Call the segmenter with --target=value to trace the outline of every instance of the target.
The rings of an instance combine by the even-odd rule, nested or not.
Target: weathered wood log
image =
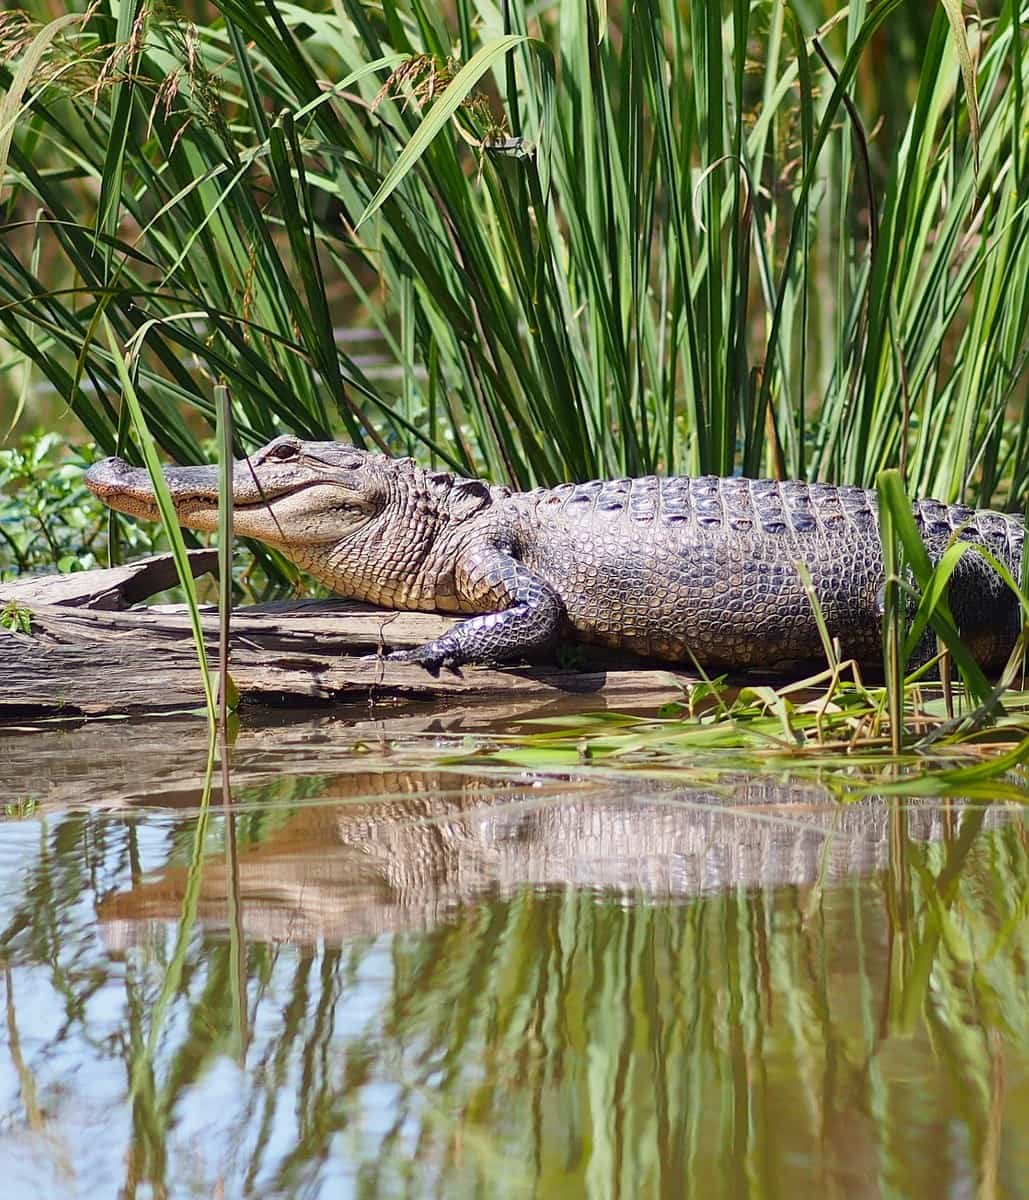
[[[298,705],[347,703],[370,699],[422,699],[468,695],[519,698],[590,694],[625,703],[659,703],[677,695],[689,675],[596,654],[584,670],[563,669],[549,664],[498,669],[467,667],[434,677],[418,666],[385,662],[379,651],[422,644],[444,633],[456,619],[436,614],[393,612],[341,601],[287,601],[240,609],[232,614],[231,673],[245,701]],[[31,591],[0,597],[13,600],[30,616],[30,635],[0,628],[0,718],[57,713],[90,715],[117,712],[177,710],[203,704],[203,690],[187,613],[177,606],[124,612],[72,606],[67,576],[33,580]],[[77,594],[111,603],[149,585],[168,586],[162,570],[147,563],[147,574],[123,575],[129,568],[87,573],[95,577]],[[209,650],[214,651],[217,635],[217,612],[209,608],[201,616]]]
[[[236,649],[231,658],[231,674],[244,700],[293,705],[357,702],[366,699],[420,699],[466,695],[550,698],[557,694],[602,694],[608,699],[616,696],[624,703],[661,702],[679,694],[677,674],[662,670],[579,671],[540,666],[504,670],[470,667],[433,677],[417,666],[298,652],[288,654]],[[0,634],[0,718],[51,713],[95,715],[116,712],[179,710],[204,702],[199,669],[193,652],[162,645],[144,637],[127,644],[95,641],[90,644],[44,646],[23,635]]]
[[[429,613],[396,612],[339,600],[287,601],[242,607],[232,613],[231,640],[233,648],[309,654],[375,653],[382,647],[412,647],[442,634],[454,624],[455,618]],[[154,645],[192,647],[192,630],[186,606],[158,606],[123,612],[90,610],[40,603],[23,606],[31,612],[32,635],[47,645],[132,641]],[[218,614],[214,605],[201,607],[202,626],[209,646],[215,646],[218,634]]]
[[[30,576],[0,585],[0,606],[10,602],[27,606],[35,603],[72,606],[89,609],[124,609],[178,584],[178,578],[173,558],[169,553],[146,558],[118,567],[56,575]],[[199,549],[187,552],[193,575],[197,577],[217,569],[217,549]]]

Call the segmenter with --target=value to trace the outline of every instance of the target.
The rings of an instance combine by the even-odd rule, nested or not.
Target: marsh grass
[[[1028,460],[1023,396],[1028,295],[1024,14],[1014,2],[987,4],[969,25],[955,4],[799,5],[767,2],[690,7],[652,0],[624,9],[455,3],[451,24],[417,0],[377,7],[346,0],[322,8],[225,0],[194,26],[172,8],[130,0],[113,19],[105,6],[42,24],[10,12],[4,20],[0,149],[6,221],[0,259],[0,319],[9,349],[4,364],[20,399],[27,379],[54,386],[104,451],[132,450],[110,349],[98,334],[104,316],[137,362],[137,392],[158,444],[179,461],[201,456],[188,409],[214,428],[216,382],[232,387],[238,450],[283,428],[414,451],[521,485],[648,469],[785,474],[871,484],[880,468],[903,463],[910,488],[946,499],[1022,497]],[[336,332],[354,319],[376,325],[398,369],[394,385],[371,381]]]
[[[898,750],[889,717],[890,692],[885,688],[837,678],[830,683],[829,672],[780,687],[731,685],[720,679],[686,688],[681,700],[667,704],[656,714],[600,712],[526,718],[521,728],[478,747],[442,754],[436,762],[468,765],[488,763],[525,769],[562,770],[587,777],[629,774],[668,779],[713,780],[742,771],[816,780],[846,801],[873,795],[956,795],[1025,802],[1027,784],[1023,768],[1029,757],[1029,692],[1006,694],[1004,715],[989,722],[951,720],[940,687],[910,684],[902,690],[902,722]]]

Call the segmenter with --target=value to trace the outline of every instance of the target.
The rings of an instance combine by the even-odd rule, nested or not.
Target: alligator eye
[[[272,445],[267,452],[266,458],[278,461],[286,461],[297,457],[300,451],[300,442],[295,439],[283,439]]]

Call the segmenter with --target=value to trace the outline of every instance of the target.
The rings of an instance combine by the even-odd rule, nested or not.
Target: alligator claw
[[[419,656],[418,650],[395,651],[386,656],[387,661],[420,665],[433,677],[438,677],[442,664],[442,659],[432,656]]]
[[[446,667],[456,673],[458,661],[455,655],[440,651],[430,645],[394,651],[385,656],[387,661],[412,664],[421,666],[433,676],[438,678],[441,668]]]
[[[419,648],[393,651],[387,653],[379,652],[357,656],[356,661],[364,663],[382,663],[386,662],[405,663],[411,663],[424,666],[433,673],[437,673],[441,665],[448,665],[445,659],[439,656],[422,655]]]

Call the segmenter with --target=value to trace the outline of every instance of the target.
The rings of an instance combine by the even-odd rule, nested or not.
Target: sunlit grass
[[[681,701],[666,704],[657,715],[604,712],[526,718],[521,731],[443,761],[484,761],[542,769],[574,769],[588,774],[590,767],[670,771],[699,769],[713,776],[748,770],[779,771],[812,776],[855,796],[886,791],[921,791],[928,781],[937,794],[965,792],[974,784],[1016,771],[1029,757],[1029,692],[1007,693],[1004,714],[987,728],[961,732],[959,723],[950,718],[940,687],[910,687],[904,694],[906,704],[903,749],[898,755],[893,748],[885,688],[838,681],[829,689],[822,678],[802,681],[781,688],[731,686],[719,681],[687,688]]]
[[[774,473],[871,484],[881,467],[903,464],[912,491],[983,500],[1025,492],[1028,434],[1022,405],[1029,292],[1022,268],[1028,236],[1024,16],[1012,2],[982,4],[982,19],[966,25],[954,4],[687,5],[651,0],[621,12],[582,4],[489,7],[458,0],[450,20],[418,4],[261,5],[241,0],[210,5],[203,24],[130,0],[113,20],[102,10],[34,27],[10,12],[2,26],[7,92],[0,143],[6,221],[0,259],[0,312],[14,397],[24,398],[26,378],[53,386],[105,452],[134,452],[120,413],[120,386],[97,320],[103,310],[138,361],[137,390],[157,441],[178,461],[201,454],[188,409],[214,429],[213,383],[222,378],[233,393],[238,449],[284,429],[408,449],[521,485],[644,470]],[[371,380],[335,332],[353,319],[376,326],[399,373],[397,386]]]

